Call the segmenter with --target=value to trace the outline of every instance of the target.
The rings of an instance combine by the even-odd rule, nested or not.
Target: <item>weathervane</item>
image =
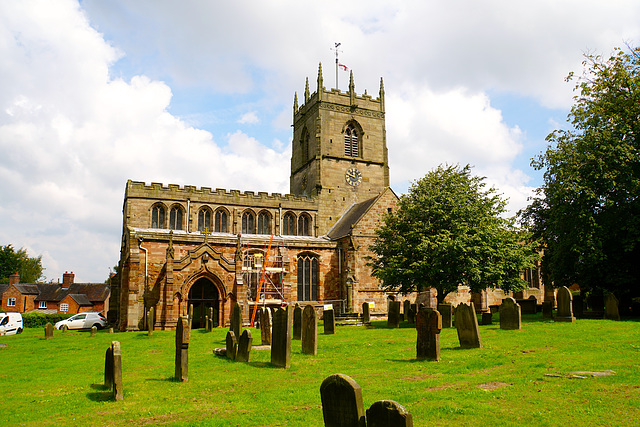
[[[335,62],[336,72],[336,89],[339,89],[338,80],[338,74],[339,68],[340,66],[338,57],[340,52],[343,52],[338,48],[342,45],[340,44],[342,43],[336,42],[334,48],[331,48],[331,50],[335,51],[336,58]],[[346,70],[348,68],[345,66],[341,66]]]

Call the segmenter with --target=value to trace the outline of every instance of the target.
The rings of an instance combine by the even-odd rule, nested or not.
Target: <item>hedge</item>
[[[32,312],[28,313],[22,313],[24,327],[27,328],[44,327],[47,323],[51,323],[53,326],[57,322],[68,318],[74,315],[72,314],[58,313],[52,314],[48,314],[36,312]]]

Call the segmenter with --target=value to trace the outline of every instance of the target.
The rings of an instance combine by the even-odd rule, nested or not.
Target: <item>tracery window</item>
[[[282,235],[295,235],[295,218],[293,214],[289,212],[285,214],[283,218],[282,229]]]
[[[199,211],[198,216],[198,231],[202,232],[205,231],[205,228],[210,231],[211,231],[211,212],[208,208],[204,208]]]
[[[359,157],[359,148],[358,135],[354,125],[350,123],[347,127],[344,134],[344,140],[345,156],[354,157]]]
[[[271,234],[270,229],[270,217],[268,213],[266,212],[262,212],[258,215],[257,226],[257,234]]]
[[[302,148],[303,161],[307,161],[309,158],[309,147],[310,137],[308,132],[306,128],[305,128],[303,132],[303,135],[301,140]]]
[[[155,205],[152,209],[151,228],[163,229],[166,228],[165,223],[165,208],[161,205]]]
[[[218,209],[215,214],[215,232],[227,232],[227,212],[223,209]]]
[[[256,233],[255,228],[255,217],[253,213],[253,212],[248,211],[244,213],[243,212],[242,221],[242,234],[254,234]]]
[[[297,258],[297,301],[317,301],[318,261],[316,257],[310,256],[303,256]]]
[[[309,216],[305,214],[301,214],[298,219],[298,235],[303,236],[309,236],[311,235],[310,230],[310,223],[311,221]]]
[[[183,212],[181,207],[175,206],[170,209],[169,228],[172,230],[183,230],[182,222],[183,224]]]

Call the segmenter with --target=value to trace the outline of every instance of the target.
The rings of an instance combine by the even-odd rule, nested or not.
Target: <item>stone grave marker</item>
[[[95,337],[97,334],[97,328],[96,326],[92,326],[91,330],[90,331],[90,337]]]
[[[113,398],[117,401],[123,400],[123,391],[122,370],[121,349],[119,341],[112,341],[113,367],[113,389]]]
[[[389,301],[388,310],[388,321],[387,326],[393,328],[398,328],[400,321],[400,307],[401,303],[398,301]]]
[[[404,300],[403,305],[404,320],[408,321],[410,323],[414,323],[415,318],[411,314],[411,302],[408,300]]]
[[[272,335],[271,354],[271,363],[277,367],[288,368],[290,367],[291,352],[291,330],[292,323],[289,318],[292,317],[291,310],[279,308],[275,312],[273,319]]]
[[[572,308],[574,316],[577,318],[582,318],[584,315],[584,300],[582,295],[578,293],[578,295],[573,296],[572,304]]]
[[[154,329],[155,325],[155,312],[154,307],[151,307],[148,312],[147,315],[148,332],[148,336],[152,336],[153,334]]]
[[[325,305],[323,312],[323,316],[324,334],[336,334],[335,323],[335,313],[332,306],[329,308],[330,305]]]
[[[552,319],[554,318],[553,313],[553,302],[549,301],[544,301],[542,305],[543,318],[546,319]]]
[[[362,317],[363,323],[370,323],[371,319],[370,314],[370,306],[369,302],[363,302],[362,307]]]
[[[271,345],[271,335],[272,330],[271,325],[272,321],[271,312],[268,308],[263,308],[261,311],[260,321],[261,337],[261,341],[262,345]]]
[[[374,403],[366,412],[367,427],[413,427],[413,421],[412,416],[403,406],[396,402],[391,400],[381,400]]]
[[[302,353],[305,354],[317,355],[317,317],[315,309],[312,305],[307,305],[302,312],[302,328],[301,326]]]
[[[500,321],[500,329],[507,330],[517,330],[521,329],[521,307],[512,297],[508,297],[503,299],[499,309]]]
[[[456,307],[455,314],[455,323],[461,348],[482,348],[481,338],[479,332],[479,328],[474,305],[472,301],[470,304],[461,303]]]
[[[176,330],[176,337],[175,344],[176,348],[175,365],[175,379],[178,381],[184,382],[188,381],[188,351],[190,332],[187,320],[181,316],[177,321]]]
[[[67,333],[68,329],[68,327],[66,324],[62,326],[62,331],[63,333]]]
[[[109,328],[109,333],[111,334],[115,333],[114,328],[112,327]]]
[[[237,348],[236,360],[242,362],[249,362],[252,345],[252,340],[251,333],[249,329],[245,329],[242,334],[239,340]]]
[[[292,339],[297,340],[301,340],[302,317],[302,308],[296,303],[293,313],[293,332]]]
[[[48,339],[53,338],[53,326],[49,321],[45,326],[44,328],[45,332],[45,339]]]
[[[516,303],[520,306],[521,312],[521,314],[536,314],[537,310],[537,299],[533,295],[526,299],[520,299],[516,300]]]
[[[418,312],[416,318],[417,342],[416,348],[417,350],[417,359],[422,360],[429,360],[440,361],[440,334],[442,327],[442,318],[440,313],[436,310],[424,308]]]
[[[188,308],[188,324],[189,330],[191,330],[193,321],[193,304],[190,304]]]
[[[618,300],[613,293],[609,293],[605,298],[605,305],[604,318],[606,319],[618,321],[620,320]]]
[[[229,329],[226,336],[226,357],[232,360],[236,360],[237,356],[238,348],[238,341],[233,331]]]
[[[440,313],[442,317],[442,328],[453,328],[453,311],[451,303],[441,303],[437,305],[437,309]]]
[[[334,374],[326,378],[322,383],[320,389],[324,422],[325,427],[366,427],[365,413],[363,405],[362,392],[360,387],[353,379],[346,375],[342,374]]]
[[[484,325],[492,325],[492,323],[493,313],[489,311],[487,312],[482,312],[481,315],[481,324]]]
[[[570,290],[565,286],[558,289],[556,299],[557,297],[557,311],[555,320],[559,322],[575,322],[575,317],[573,316],[572,305],[572,295]]]
[[[240,304],[236,302],[233,307],[232,310],[230,325],[230,330],[234,332],[236,338],[239,337],[242,331],[242,312]]]

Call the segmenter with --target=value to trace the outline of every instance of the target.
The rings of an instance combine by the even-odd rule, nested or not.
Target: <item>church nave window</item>
[[[249,211],[246,212],[242,214],[242,234],[256,234],[255,227],[255,217],[253,213]]]
[[[258,215],[257,226],[257,234],[271,234],[270,229],[270,215],[266,212],[262,212]]]
[[[178,207],[179,206],[175,206],[170,209],[169,228],[172,230],[182,230],[183,213],[182,208]]]
[[[205,228],[210,231],[211,231],[211,212],[208,208],[204,208],[199,211],[198,216],[198,231],[202,232],[205,231]]]
[[[222,209],[218,209],[215,214],[215,232],[227,232],[227,213],[226,211]]]
[[[282,229],[282,235],[295,235],[295,218],[293,214],[289,212],[285,214],[283,218]]]
[[[309,216],[305,214],[301,214],[298,219],[298,235],[303,236],[309,236],[311,235],[310,230],[310,225],[311,221]]]
[[[162,229],[166,228],[165,221],[165,208],[161,205],[155,205],[152,209],[151,228]]]
[[[317,258],[310,256],[304,256],[302,257],[298,257],[297,262],[297,301],[317,301],[318,262]]]
[[[359,148],[358,135],[354,125],[351,124],[345,129],[344,140],[345,156],[354,157],[359,157]]]

